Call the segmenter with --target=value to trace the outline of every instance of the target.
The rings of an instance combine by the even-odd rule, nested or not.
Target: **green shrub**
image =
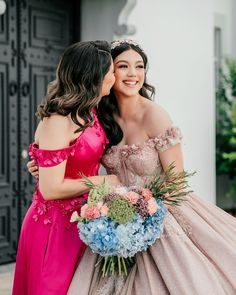
[[[226,196],[231,198],[234,202],[236,199],[236,61],[230,59],[226,59],[225,64],[224,70],[220,72],[220,81],[218,89],[216,93],[216,167],[217,175],[227,174],[231,180],[230,185],[227,191]]]

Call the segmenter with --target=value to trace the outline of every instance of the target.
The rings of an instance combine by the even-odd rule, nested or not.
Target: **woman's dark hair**
[[[91,112],[94,107],[96,107],[101,98],[100,95],[101,88],[104,77],[108,72],[112,61],[110,53],[110,44],[105,41],[89,41],[87,42],[79,42],[72,45],[66,49],[62,56],[57,68],[56,79],[48,85],[48,90],[43,102],[38,108],[36,115],[42,120],[45,117],[49,117],[54,113],[55,113],[65,116],[71,114],[72,121],[80,127],[75,132],[82,131],[91,125],[94,120]],[[81,124],[78,120],[78,116],[84,120],[84,124]]]
[[[123,132],[121,128],[114,118],[116,114],[118,116],[120,115],[116,98],[114,93],[112,89],[109,95],[102,98],[98,106],[98,115],[99,119],[105,130],[107,136],[109,140],[109,143],[106,148],[116,145],[122,140],[123,136]],[[144,63],[144,67],[147,72],[148,60],[146,55],[136,42],[129,40],[127,42],[123,40],[119,41],[120,40],[111,42],[116,46],[112,46],[111,53],[113,60],[118,56],[125,51],[132,49],[138,53],[142,58]],[[146,82],[146,75],[143,85],[139,92],[140,95],[150,100],[151,100],[155,93],[155,88]]]

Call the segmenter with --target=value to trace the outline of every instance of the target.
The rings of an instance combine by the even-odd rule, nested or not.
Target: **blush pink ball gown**
[[[236,295],[236,219],[210,203],[204,201],[191,193],[181,206],[170,209],[165,220],[164,232],[159,240],[145,252],[138,253],[136,264],[126,278],[115,276],[107,278],[102,278],[98,269],[94,267],[97,260],[97,255],[87,248],[73,278],[68,295],[169,295]],[[160,153],[179,143],[182,135],[177,127],[170,127],[166,132],[141,144],[120,146],[113,146],[103,157],[103,163],[109,173],[117,174],[123,183],[130,185],[137,185],[144,186],[153,174],[162,172],[162,167],[159,158]]]
[[[85,246],[79,238],[77,228],[75,223],[70,223],[70,218],[73,211],[80,211],[80,206],[86,198],[86,196],[81,196],[64,200],[59,200],[45,201],[37,184],[33,199],[33,201],[26,215],[22,226],[18,249],[14,281],[13,295],[66,295],[71,279],[80,259],[84,252]],[[31,144],[29,150],[31,156],[40,167],[50,167],[58,164],[67,159],[65,178],[76,179],[81,177],[81,173],[87,176],[92,176],[97,175],[101,159],[107,140],[104,132],[94,112],[95,118],[94,124],[83,132],[69,147],[57,150],[43,150],[38,148],[36,144]]]

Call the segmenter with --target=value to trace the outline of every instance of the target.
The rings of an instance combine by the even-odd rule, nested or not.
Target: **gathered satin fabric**
[[[165,220],[164,231],[161,237],[148,250],[136,255],[136,264],[131,270],[127,277],[121,276],[113,276],[106,278],[102,278],[100,268],[94,268],[98,257],[87,248],[76,271],[68,292],[69,295],[78,295],[82,294],[95,295],[205,295],[236,295],[236,219],[217,207],[205,201],[193,194],[189,194],[181,206],[171,208]],[[149,181],[153,174],[162,172],[162,167],[159,158],[159,154],[175,145],[180,143],[182,137],[179,128],[171,126],[164,133],[141,144],[118,146],[112,147],[103,157],[102,161],[108,172],[118,175],[123,183],[130,185],[138,185],[143,186]]]

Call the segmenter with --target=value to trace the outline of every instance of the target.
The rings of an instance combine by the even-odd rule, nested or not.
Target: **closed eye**
[[[118,68],[127,68],[129,66],[125,65],[119,65]]]

